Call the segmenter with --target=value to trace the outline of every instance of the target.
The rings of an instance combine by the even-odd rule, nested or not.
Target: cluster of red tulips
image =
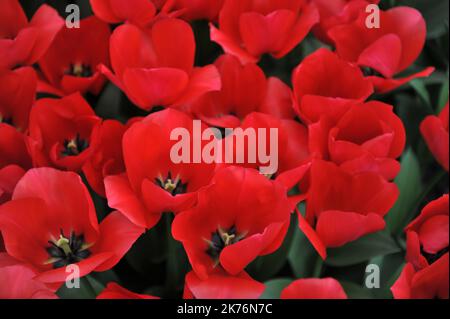
[[[256,259],[279,252],[292,225],[305,236],[325,262],[329,251],[386,229],[386,219],[401,193],[394,181],[402,168],[399,159],[404,154],[407,137],[404,123],[392,106],[376,99],[405,86],[413,80],[430,76],[434,67],[411,71],[410,67],[421,53],[428,33],[422,13],[408,6],[376,11],[378,0],[89,0],[93,15],[81,19],[79,27],[67,27],[65,18],[49,5],[41,5],[31,18],[26,16],[18,0],[0,0],[0,298],[57,298],[68,277],[67,266],[76,266],[80,278],[114,269],[140,237],[161,223],[162,217],[170,215],[169,235],[182,244],[191,268],[184,277],[183,298],[261,298],[267,287],[246,270]],[[444,193],[419,209],[405,229],[405,265],[391,289],[394,298],[449,298],[449,197]],[[201,120],[204,128],[278,129],[278,171],[273,174],[260,174],[261,163],[244,154],[242,163],[174,163],[171,159],[172,131],[178,127],[193,132],[193,120]],[[449,170],[449,104],[437,115],[424,118],[419,130],[441,170]],[[280,292],[280,298],[348,298],[347,291],[331,274],[314,278],[296,278]],[[291,82],[267,74],[260,60],[281,61],[312,36],[324,45],[306,56],[291,72]],[[117,87],[129,101],[125,107],[140,109],[140,115],[122,119],[99,115],[94,104],[107,85]],[[191,22],[200,19],[209,21],[210,40],[224,51],[212,64],[197,64],[198,46]],[[139,294],[111,280],[96,298],[158,298],[162,295]],[[93,195],[107,200],[108,213],[101,217],[94,205]],[[379,26],[367,26],[371,17],[378,17]],[[218,142],[235,137],[222,135]]]

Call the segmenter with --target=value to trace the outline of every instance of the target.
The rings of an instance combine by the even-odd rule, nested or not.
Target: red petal
[[[178,69],[162,68],[155,69],[127,69],[124,73],[123,80],[124,86],[127,91],[137,101],[139,106],[149,111],[152,107],[160,105],[167,105],[173,103],[187,87],[189,80],[188,75],[183,71]]]
[[[347,243],[355,240],[367,234],[373,233],[384,229],[385,225],[383,218],[376,214],[361,215],[357,213],[337,211],[323,211],[318,219],[316,227],[318,235],[327,247],[339,247]]]
[[[108,205],[118,210],[123,214],[131,221],[135,224],[141,227],[146,227],[150,228],[156,224],[160,218],[160,214],[154,214],[150,220],[147,211],[140,200],[131,188],[131,187],[125,175],[121,175],[119,176],[110,176],[105,179],[105,184],[106,194],[108,201]]]
[[[281,299],[347,299],[347,295],[341,285],[338,281],[332,278],[326,278],[318,279],[312,278],[310,279],[300,279],[295,281],[285,288],[281,293]]]
[[[401,62],[402,46],[400,38],[394,34],[388,34],[380,38],[364,50],[360,55],[357,62],[359,64],[376,70],[386,77],[389,78],[393,77],[397,72],[400,62]]]
[[[192,270],[186,277],[186,287],[195,299],[258,299],[264,291],[265,287],[264,285],[254,280],[244,272],[236,276],[230,276],[223,273],[223,271],[218,271],[207,279],[203,281],[198,278]]]
[[[433,154],[438,162],[442,165],[447,172],[449,171],[449,135],[448,128],[446,129],[443,125],[442,121],[438,117],[434,116],[428,116],[421,124],[420,129],[423,136],[430,150]]]
[[[97,297],[96,299],[158,299],[160,298],[148,295],[134,293],[122,287],[116,283],[112,282],[106,286],[106,287]]]
[[[132,223],[119,212],[116,211],[111,213],[103,220],[99,226],[100,237],[92,248],[93,253],[99,253],[110,252],[114,255],[96,269],[96,271],[105,271],[110,269],[115,266],[128,251],[135,242],[144,232],[145,228],[137,226]]]

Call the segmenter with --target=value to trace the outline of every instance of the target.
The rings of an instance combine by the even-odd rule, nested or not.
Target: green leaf
[[[416,203],[422,191],[423,187],[421,180],[421,176],[420,165],[416,156],[410,148],[403,156],[401,163],[402,168],[399,174],[395,180],[400,192],[399,198],[394,206],[388,214],[386,218],[387,226],[392,234],[399,235],[403,232],[403,229],[409,221],[408,216],[412,215]]]
[[[328,249],[328,256],[325,262],[327,265],[339,267],[353,265],[369,260],[377,256],[382,256],[392,254],[400,251],[400,249],[393,238],[385,232],[379,232],[367,235],[353,242],[351,242],[341,247],[337,248]]]
[[[411,87],[413,87],[416,92],[430,108],[431,106],[431,101],[429,93],[425,85],[425,82],[421,79],[416,79],[410,82]]]
[[[167,258],[167,245],[168,235],[166,232],[165,220],[163,218],[157,225],[142,235],[135,243],[125,256],[125,258],[132,269],[148,280],[150,284],[162,284],[164,280],[164,269],[161,267],[165,262]]]
[[[265,282],[266,289],[265,290],[263,294],[260,298],[261,299],[279,299],[282,290],[292,283],[293,279],[282,278],[284,279],[276,279]]]
[[[349,299],[373,299],[374,296],[372,290],[352,282],[342,281],[341,280],[341,284]]]
[[[183,289],[185,277],[189,269],[189,262],[186,254],[182,244],[174,239],[171,233],[171,228],[173,217],[171,213],[166,213],[164,217],[166,223],[167,231],[167,251],[166,274],[166,293],[169,295],[175,295]]]
[[[317,258],[320,258],[318,254],[309,241],[297,226],[294,236],[292,244],[288,255],[288,259],[291,267],[296,278],[307,278],[313,276],[314,272],[315,265]]]
[[[443,109],[449,100],[449,79],[447,78],[445,82],[443,84],[440,91],[438,101],[437,114],[439,114]]]
[[[120,281],[114,270],[107,270],[109,271],[99,272],[95,272],[89,275],[89,277],[97,281],[103,285],[104,286],[112,282],[119,283],[120,283]]]
[[[448,30],[449,20],[449,0],[403,0],[398,3],[400,5],[404,5],[413,7],[419,10],[422,14],[427,24],[427,39],[434,39],[439,37],[443,35]]]
[[[68,288],[65,283],[61,287],[56,293],[60,299],[95,299],[98,294],[104,289],[104,286],[99,282],[90,276],[80,278],[80,284],[79,288]]]

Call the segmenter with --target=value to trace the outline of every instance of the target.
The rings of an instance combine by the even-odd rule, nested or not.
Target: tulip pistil
[[[167,178],[165,179],[161,176],[155,179],[155,181],[157,185],[165,190],[175,196],[176,195],[186,193],[187,188],[187,184],[183,184],[178,175],[174,180],[172,177],[170,172],[169,171]]]

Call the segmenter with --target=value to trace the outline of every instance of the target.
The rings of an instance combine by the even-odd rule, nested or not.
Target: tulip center
[[[206,253],[217,263],[219,262],[219,258],[220,254],[225,247],[229,246],[238,242],[244,238],[246,234],[239,234],[235,226],[233,226],[226,230],[219,226],[217,230],[211,234],[211,240],[203,239],[207,242],[208,246]]]
[[[161,177],[155,179],[155,181],[157,185],[165,190],[175,196],[176,195],[186,193],[187,188],[187,184],[185,182],[184,185],[178,175],[174,180],[172,177],[170,171],[166,179],[164,179]]]
[[[449,252],[449,247],[447,247],[443,249],[435,254],[430,254],[426,252],[422,249],[421,253],[425,258],[430,266],[432,264],[435,262],[448,252]]]
[[[87,140],[83,139],[81,139],[79,134],[77,134],[75,138],[70,139],[64,141],[64,148],[62,151],[62,155],[65,156],[76,156],[80,154],[82,152],[89,147],[89,144]]]
[[[50,257],[46,264],[53,264],[53,268],[58,268],[66,266],[70,264],[76,263],[80,261],[89,257],[92,253],[87,249],[91,246],[86,243],[83,234],[77,235],[72,231],[69,237],[65,236],[61,229],[61,234],[57,240],[51,240],[47,242],[51,245],[45,249]]]
[[[383,75],[374,69],[369,67],[362,67],[360,68],[364,76],[368,77],[369,76],[385,77]]]
[[[0,123],[4,123],[12,126],[13,124],[12,118],[4,116],[0,113]]]
[[[93,74],[90,66],[80,63],[74,63],[76,64],[71,64],[68,74],[77,77],[91,77]]]

